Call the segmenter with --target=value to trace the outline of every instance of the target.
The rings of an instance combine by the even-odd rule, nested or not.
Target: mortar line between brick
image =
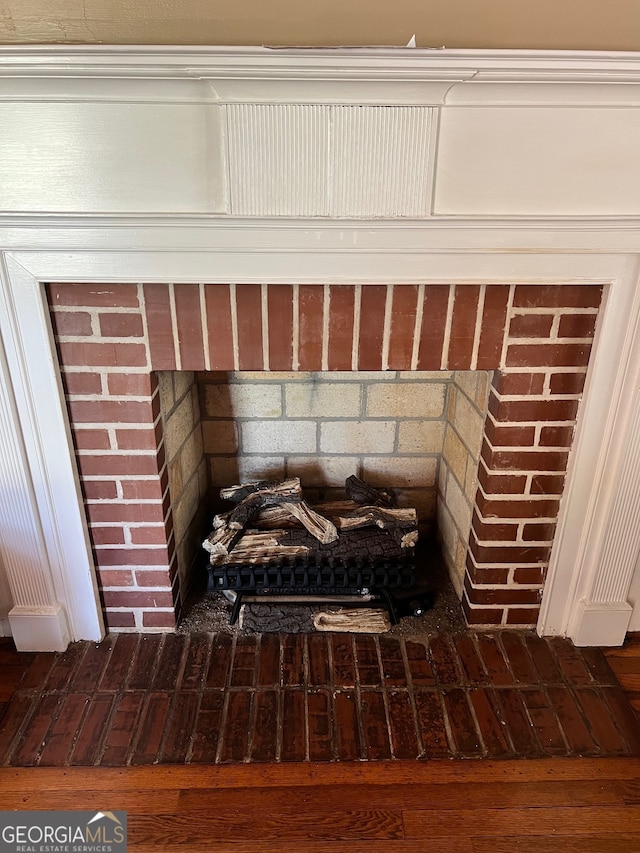
[[[411,707],[418,748],[418,757],[425,755],[425,749],[422,737],[415,700],[415,687],[413,683],[413,678],[409,662],[405,639],[401,638],[400,643],[407,679],[407,690]]]
[[[359,344],[361,325],[361,313],[362,285],[356,283],[354,290],[354,320],[352,342],[351,370],[358,371]]]
[[[203,690],[202,688],[193,692],[197,693],[197,702],[191,731],[185,757],[185,764],[190,764],[192,759],[195,737],[203,696]]]
[[[300,333],[299,300],[299,284],[292,285],[292,310],[293,314],[292,321],[292,370],[295,372],[299,371],[299,337]]]
[[[486,691],[489,696],[489,700],[504,733],[509,749],[513,755],[517,754],[511,730],[505,715],[503,706],[500,697],[499,692],[494,685],[488,684],[486,687]]]
[[[182,370],[181,354],[179,342],[179,338],[177,318],[174,283],[169,283],[168,288],[170,308],[170,313],[176,366],[176,370]]]
[[[423,283],[418,285],[417,303],[416,316],[413,335],[411,362],[411,371],[417,371],[418,367],[420,341],[424,312],[424,300],[425,284]]]
[[[195,688],[204,691],[206,688],[206,681],[210,666],[213,652],[213,645],[214,637],[213,633],[209,632],[207,642],[207,653],[206,653],[202,668],[201,681],[200,688]]]
[[[445,693],[444,688],[437,688],[437,694],[440,704],[444,725],[446,737],[447,737],[449,752],[452,757],[457,756],[457,749],[450,720],[448,714],[445,699]]]
[[[107,740],[119,706],[125,692],[134,692],[121,689],[114,693],[109,713],[100,737],[93,762],[93,766],[100,766],[106,749]]]
[[[85,705],[70,741],[63,761],[62,766],[66,767],[70,766],[70,759],[77,743],[80,732],[85,721],[94,696],[96,695],[95,688],[93,691],[81,692],[73,695],[85,695]]]
[[[146,360],[146,373],[152,370],[150,347],[150,343],[144,286],[141,282],[137,284],[139,310],[142,324],[143,334],[143,338],[145,346]],[[101,379],[103,395],[106,396],[107,386],[107,372],[105,368],[101,375]]]
[[[474,332],[474,340],[470,368],[472,370],[477,370],[477,361],[481,334],[486,292],[486,284],[480,285],[479,297],[476,312],[476,320]]]
[[[499,370],[505,370],[506,362],[506,356],[509,340],[509,328],[514,310],[515,285],[511,284],[509,288],[505,321],[505,327],[502,342],[502,346],[499,364]]]
[[[482,753],[485,758],[490,758],[489,751],[485,741],[479,719],[476,713],[476,709],[472,700],[469,687],[463,686],[460,688],[463,690],[478,737],[479,743]]]
[[[389,358],[392,316],[393,298],[395,285],[391,284],[387,284],[386,289],[383,334],[381,361],[381,367],[383,371],[389,370]]]
[[[361,757],[366,759],[366,741],[362,709],[362,692],[361,688],[359,664],[357,654],[356,637],[353,637],[352,645],[354,665],[354,694],[356,709],[356,717],[357,723]]]
[[[450,340],[456,285],[450,285],[449,288],[447,308],[445,323],[445,328],[443,337],[440,370],[446,370],[448,363],[448,355]]]
[[[251,688],[248,692],[250,697],[249,720],[248,731],[245,756],[243,762],[248,764],[251,760],[253,745],[253,739],[255,731],[257,709],[256,708],[256,694],[255,689]]]
[[[226,731],[228,711],[228,707],[230,699],[230,691],[224,687],[223,692],[223,706],[220,721],[220,726],[214,763],[220,765],[226,736]]]
[[[283,677],[283,666],[284,660],[283,637],[285,635],[278,634],[278,675],[276,683],[276,747],[275,762],[281,761],[283,741],[284,696]]]
[[[233,360],[233,369],[235,373],[239,370],[238,326],[237,302],[236,293],[236,289],[237,285],[234,283],[229,284],[230,294],[230,303],[231,325],[232,338]]]
[[[269,335],[269,322],[268,299],[268,286],[265,282],[260,285],[261,307],[262,341],[262,353],[263,369],[268,372],[270,368]]]
[[[389,753],[392,758],[395,758],[394,744],[391,725],[391,719],[388,701],[388,693],[391,691],[383,685],[381,692],[382,692],[383,705],[385,716],[387,740],[389,748]]]
[[[176,678],[173,690],[179,690],[182,682],[190,645],[191,637],[188,635],[182,649],[180,662],[176,674]]]
[[[330,304],[330,296],[331,292],[329,284],[323,284],[323,306],[322,329],[322,343],[321,366],[322,371],[328,371],[329,341]]]
[[[210,350],[206,302],[205,283],[198,283],[199,293],[200,312],[202,335],[204,355],[204,365],[206,371],[211,371]]]
[[[570,742],[567,734],[565,731],[560,718],[548,693],[548,685],[541,682],[539,687],[544,696],[548,706],[549,711],[552,713],[556,722],[567,751],[567,755],[573,755],[574,751]],[[528,649],[526,649],[526,650],[528,654]]]
[[[138,747],[142,732],[142,723],[146,718],[151,698],[152,693],[161,691],[153,691],[150,689],[146,689],[136,723],[134,734],[131,741],[129,752],[126,763],[130,765]],[[164,739],[166,735],[166,731],[168,727],[165,719],[165,729],[161,738],[159,747],[155,757],[159,762],[162,754],[162,747]]]

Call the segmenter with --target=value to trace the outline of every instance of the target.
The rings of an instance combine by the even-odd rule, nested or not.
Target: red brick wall
[[[469,623],[491,625],[535,624],[602,290],[598,285],[395,285],[113,285],[59,284],[49,286],[49,298],[107,623],[111,629],[168,629],[174,626],[179,597],[157,386],[152,373],[157,370],[495,370],[479,473],[479,486],[469,547],[463,604]]]
[[[179,596],[175,550],[165,464],[158,388],[150,357],[142,303],[137,285],[53,285],[48,290],[73,435],[106,620],[109,629],[169,629],[175,626]]]

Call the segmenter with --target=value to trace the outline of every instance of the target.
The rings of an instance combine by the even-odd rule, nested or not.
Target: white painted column
[[[63,651],[69,643],[69,633],[65,611],[56,598],[51,579],[51,570],[47,563],[47,553],[40,523],[22,437],[17,428],[18,421],[4,348],[0,340],[0,489],[2,496],[0,503],[0,561],[5,567],[7,579],[14,604],[8,615],[12,635],[18,651]]]
[[[0,492],[2,496],[0,515],[0,546],[14,605],[9,615],[14,640],[19,651],[63,651],[71,640],[99,640],[105,634],[73,452],[47,308],[41,282],[8,254],[0,255],[0,424]]]
[[[636,387],[625,441],[619,455],[619,475],[616,479],[616,489],[605,530],[602,547],[589,588],[578,603],[574,629],[571,634],[576,645],[592,645],[615,646],[622,645],[634,610],[628,600],[630,588],[640,553],[640,389]]]
[[[615,389],[616,405],[609,412],[607,433],[603,445],[602,472],[595,489],[583,544],[584,570],[577,585],[568,633],[577,646],[618,646],[623,644],[633,612],[631,587],[640,552],[640,270],[636,262],[624,286],[621,279],[612,286],[627,290],[627,298],[617,299],[610,293],[605,310],[614,307],[613,315],[623,312],[617,323],[620,350],[619,357],[611,365],[604,379]],[[597,391],[605,388],[594,382],[589,389],[588,404],[590,408],[605,404],[606,397]]]

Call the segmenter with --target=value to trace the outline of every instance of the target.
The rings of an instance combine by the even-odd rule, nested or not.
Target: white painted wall
[[[512,0],[453,0],[397,0],[392,4],[385,0],[317,0],[314,4],[288,0],[247,0],[240,4],[235,0],[138,0],[134,3],[112,0],[3,0],[0,22],[0,43],[29,43],[149,44],[308,45],[405,45],[414,32],[419,47],[446,47],[634,50],[637,46],[637,34],[640,29],[640,12],[636,0],[563,0],[521,0],[515,5]]]

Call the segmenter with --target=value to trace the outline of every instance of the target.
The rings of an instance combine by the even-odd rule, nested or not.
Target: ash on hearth
[[[414,552],[418,537],[417,512],[412,508],[396,508],[392,492],[373,488],[353,475],[345,483],[346,500],[321,503],[313,507],[304,500],[300,480],[296,478],[276,483],[259,482],[237,485],[221,490],[221,497],[236,504],[231,510],[214,518],[213,530],[202,545],[210,554],[210,588],[237,593],[232,622],[236,618],[242,595],[377,595],[384,601],[394,622],[396,618],[390,591],[408,589],[413,585],[415,573]]]

